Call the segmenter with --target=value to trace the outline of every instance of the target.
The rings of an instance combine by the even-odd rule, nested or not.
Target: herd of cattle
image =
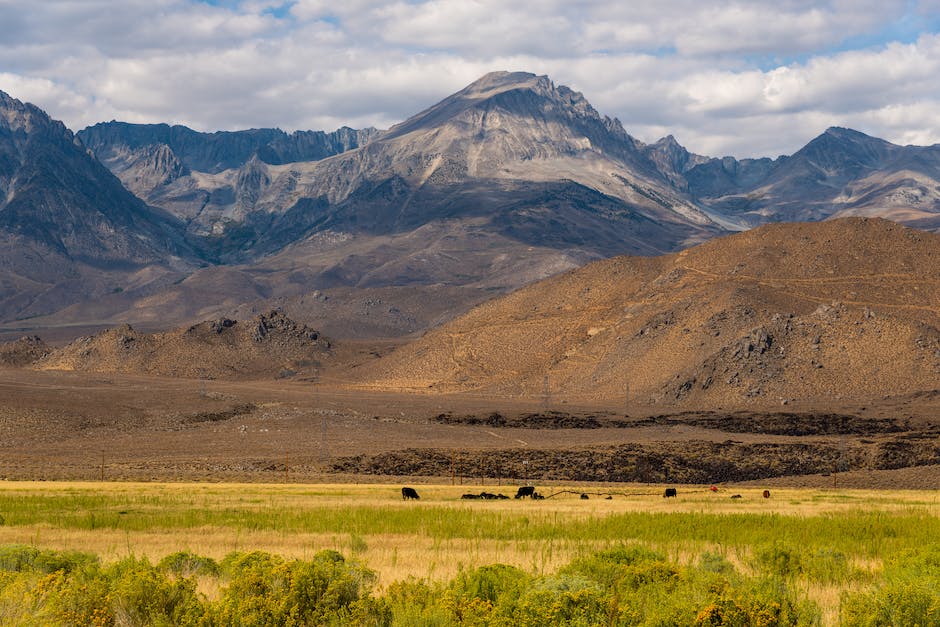
[[[507,500],[511,498],[502,493],[496,494],[483,491],[479,494],[471,493],[462,494],[461,499],[468,500]],[[535,500],[542,500],[546,497],[536,491],[534,486],[520,486],[513,498],[518,499],[529,498]],[[415,489],[410,487],[402,487],[401,492],[403,500],[416,500],[421,499]],[[665,488],[663,495],[664,498],[672,498],[677,497],[678,493],[676,488]],[[590,499],[587,493],[580,493],[580,499],[585,500]],[[762,494],[763,498],[770,498],[770,491],[764,490]],[[732,499],[739,499],[743,497],[739,494],[736,494],[729,497]],[[709,489],[713,492],[717,492],[717,487],[713,486]],[[612,499],[611,494],[604,497],[608,500]]]

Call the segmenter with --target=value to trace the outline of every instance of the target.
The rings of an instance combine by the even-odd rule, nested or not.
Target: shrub
[[[195,582],[191,579],[169,580],[163,572],[154,567],[145,559],[136,559],[132,557],[121,561],[109,568],[104,574],[110,586],[109,596],[116,620],[119,624],[140,625],[196,625],[204,610],[195,590]]]
[[[702,627],[710,627],[722,625],[765,627],[803,626],[818,625],[820,619],[818,608],[810,602],[798,599],[783,586],[772,581],[763,581],[755,583],[743,583],[733,588],[729,587],[703,607],[694,618],[694,625]]]
[[[843,624],[850,626],[913,625],[940,625],[940,547],[933,545],[902,552],[886,562],[883,584],[873,589],[842,593],[840,613]]]
[[[605,626],[611,623],[611,599],[595,583],[583,578],[572,576],[562,576],[542,579],[538,581],[520,598],[518,606],[512,617],[512,625],[538,627],[545,625],[568,625],[582,627]]]
[[[109,583],[99,567],[97,565],[69,573],[59,570],[39,580],[35,588],[38,609],[37,616],[42,624],[86,625],[96,627],[110,626],[115,624],[115,618],[111,603]]]
[[[795,577],[803,572],[803,561],[799,552],[793,549],[778,544],[774,544],[757,551],[755,555],[756,564],[761,571],[768,575],[785,578]]]
[[[212,621],[216,623],[256,625],[273,624],[325,624],[348,621],[357,616],[356,622],[384,624],[390,621],[387,605],[372,599],[368,596],[375,579],[374,573],[357,564],[348,562],[336,551],[321,551],[309,562],[298,560],[287,562],[281,558],[260,552],[230,555],[222,561],[222,569],[230,578],[220,600],[211,608]]]
[[[853,571],[845,554],[839,551],[827,548],[821,548],[805,556],[802,561],[804,574],[811,580],[824,583],[836,583],[846,581],[859,575],[858,571]]]
[[[849,627],[874,627],[900,625],[940,625],[940,579],[919,580],[893,581],[874,590],[843,593],[840,611],[841,623]]]
[[[578,559],[561,570],[561,574],[571,574],[583,576],[599,584],[602,588],[622,592],[636,591],[642,586],[653,584],[671,586],[678,582],[679,570],[673,565],[668,563],[662,555],[639,546],[623,546],[599,552],[587,557]]]
[[[476,624],[487,625],[506,620],[514,614],[520,597],[526,589],[531,578],[518,568],[501,564],[494,564],[459,573],[447,588],[442,597],[443,606],[454,620],[461,624],[472,625]]]
[[[162,570],[173,574],[179,577],[187,578],[196,575],[217,575],[221,571],[216,561],[210,558],[197,555],[187,551],[180,551],[164,557],[158,564],[158,568]]]
[[[24,545],[8,545],[0,547],[0,570],[15,572],[32,571],[43,573],[52,573],[58,571],[68,572],[85,567],[98,564],[98,559],[95,555],[73,551],[65,551],[43,550]]]
[[[719,554],[709,552],[705,552],[700,556],[699,563],[699,568],[707,572],[716,574],[729,575],[735,573],[735,568],[728,560]]]
[[[392,617],[391,625],[405,627],[441,627],[451,624],[451,613],[445,608],[440,603],[443,592],[439,585],[433,586],[424,581],[410,578],[407,580],[395,582],[388,586],[385,595]]]

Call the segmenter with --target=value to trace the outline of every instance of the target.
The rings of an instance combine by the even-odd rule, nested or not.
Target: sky
[[[493,70],[530,71],[582,92],[601,114],[619,118],[629,133],[647,143],[669,134],[695,153],[714,156],[760,157],[792,153],[830,126],[845,126],[901,144],[940,144],[940,0],[721,1],[503,0],[0,0],[0,91],[35,104],[76,131],[99,121],[182,124],[204,131],[276,126],[285,130],[333,130],[341,126],[388,128]]]

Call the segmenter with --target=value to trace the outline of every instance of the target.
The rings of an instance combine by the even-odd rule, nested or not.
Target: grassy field
[[[264,551],[288,558],[309,559],[327,548],[355,558],[377,573],[377,594],[398,582],[413,578],[443,584],[472,569],[497,563],[515,566],[533,576],[546,577],[591,554],[627,544],[655,551],[677,566],[695,566],[717,558],[741,575],[756,576],[770,568],[787,579],[800,596],[818,604],[823,624],[837,624],[842,596],[855,590],[876,590],[904,566],[903,555],[914,556],[940,538],[940,495],[935,491],[875,491],[775,489],[769,499],[762,498],[760,489],[709,490],[680,487],[677,499],[663,499],[660,488],[645,486],[539,488],[545,495],[559,494],[547,500],[461,501],[460,494],[484,490],[512,495],[514,488],[487,486],[417,486],[422,500],[403,502],[397,486],[124,483],[0,482],[0,545],[21,544],[42,548],[91,552],[108,564],[129,556],[146,557],[154,564],[173,552],[186,551],[218,560],[235,551]],[[578,498],[582,490],[591,493],[588,501]]]

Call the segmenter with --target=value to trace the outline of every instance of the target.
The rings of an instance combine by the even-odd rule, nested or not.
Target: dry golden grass
[[[940,495],[931,491],[894,491],[775,489],[770,499],[763,499],[758,488],[734,488],[743,497],[732,501],[727,490],[714,493],[699,488],[679,489],[678,499],[664,499],[656,486],[623,486],[612,488],[556,486],[542,490],[549,494],[564,490],[614,493],[614,498],[581,500],[576,493],[564,493],[543,501],[459,501],[462,492],[499,491],[511,494],[511,489],[488,486],[421,485],[419,502],[402,502],[396,485],[290,485],[56,482],[0,482],[0,498],[39,499],[58,496],[98,498],[101,515],[122,507],[143,518],[143,523],[86,528],[80,523],[34,522],[14,525],[16,515],[7,515],[8,524],[0,527],[0,544],[21,543],[57,549],[90,551],[111,562],[129,555],[145,556],[155,562],[174,551],[186,550],[218,559],[233,551],[260,550],[304,559],[323,549],[334,549],[361,559],[379,574],[381,586],[410,576],[440,581],[452,578],[459,570],[494,563],[512,564],[535,573],[550,573],[579,555],[611,545],[611,537],[566,533],[570,526],[604,521],[625,514],[680,516],[687,515],[738,515],[830,518],[864,511],[900,515],[919,513],[940,517]],[[692,539],[646,542],[681,563],[693,562],[704,550],[720,554],[745,573],[748,569],[748,548]],[[450,513],[483,515],[484,528],[479,537],[423,528],[423,519],[435,520]],[[341,521],[324,532],[314,519],[328,511],[358,513],[375,509],[374,532],[364,532]],[[201,509],[273,516],[270,523],[226,523],[205,525],[187,516]],[[487,536],[486,520],[496,525],[553,525],[557,531],[510,537]],[[401,530],[384,531],[383,515],[400,512],[410,520]],[[300,524],[277,528],[278,512],[300,513]],[[313,531],[304,530],[303,518],[308,512]]]

